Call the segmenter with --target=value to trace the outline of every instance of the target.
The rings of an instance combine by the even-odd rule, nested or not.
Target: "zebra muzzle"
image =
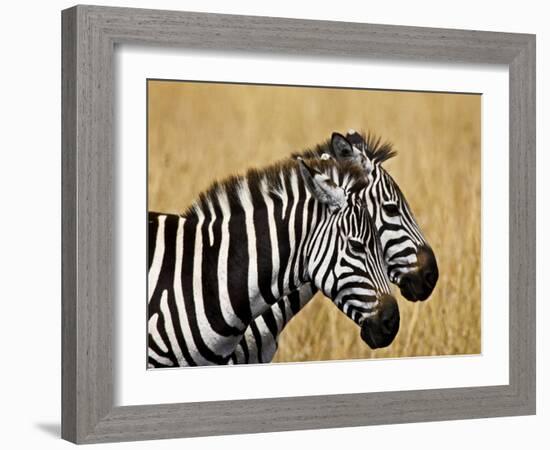
[[[437,283],[439,276],[439,272],[435,256],[433,250],[427,246],[419,248],[417,256],[418,261],[416,270],[400,277],[398,284],[402,294],[408,301],[425,301],[432,293]]]
[[[381,348],[389,346],[393,341],[398,332],[400,323],[400,315],[397,302],[393,296],[385,294],[379,298],[379,302],[376,314],[365,319],[361,328],[361,338],[373,349]]]

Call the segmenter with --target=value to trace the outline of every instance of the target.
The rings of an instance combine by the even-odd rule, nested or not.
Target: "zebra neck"
[[[194,249],[200,250],[201,264],[202,295],[206,309],[211,304],[224,304],[226,308],[217,306],[213,309],[226,313],[226,321],[242,330],[257,317],[265,312],[283,296],[301,287],[306,281],[305,248],[310,234],[312,218],[317,209],[298,176],[295,172],[282,179],[276,191],[263,183],[248,183],[246,179],[242,180],[237,190],[229,194],[223,190],[204,200],[200,208],[195,208],[191,217],[187,216],[185,227],[194,229],[191,233],[195,238]],[[227,321],[234,315],[234,320]]]

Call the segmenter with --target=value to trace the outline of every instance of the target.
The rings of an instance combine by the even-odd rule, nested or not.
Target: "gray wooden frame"
[[[62,358],[62,437],[76,443],[84,443],[260,432],[533,414],[535,407],[535,35],[395,26],[87,6],[76,6],[62,12]],[[510,175],[509,384],[499,386],[245,400],[114,407],[112,358],[114,282],[113,241],[113,162],[115,149],[113,141],[113,55],[115,43],[145,44],[200,49],[359,58],[372,57],[426,61],[504,64],[509,67],[510,97]]]

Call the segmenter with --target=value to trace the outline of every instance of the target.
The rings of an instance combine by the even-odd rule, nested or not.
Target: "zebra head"
[[[422,233],[409,205],[396,182],[382,166],[383,162],[396,154],[388,143],[381,144],[379,138],[375,139],[370,136],[366,138],[351,129],[345,137],[337,133],[333,133],[331,141],[331,153],[336,159],[351,161],[361,166],[370,180],[363,193],[367,206],[380,238],[384,260],[386,264],[388,276],[392,283],[398,285],[403,296],[411,301],[424,300],[430,296],[437,282],[439,274],[435,255]]]
[[[388,346],[394,339],[399,329],[400,317],[396,300],[391,294],[390,286],[386,274],[379,239],[361,194],[361,187],[366,179],[356,165],[346,164],[359,175],[355,179],[338,171],[339,163],[325,164],[321,161],[317,161],[316,168],[308,166],[304,161],[299,160],[300,172],[311,195],[316,200],[312,217],[315,222],[309,239],[306,245],[306,268],[309,278],[317,288],[333,301],[338,308],[361,327],[361,338],[373,349]]]

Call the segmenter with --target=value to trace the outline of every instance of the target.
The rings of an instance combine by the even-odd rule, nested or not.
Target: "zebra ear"
[[[346,203],[346,195],[344,190],[342,187],[338,186],[326,175],[307,165],[300,157],[298,161],[300,169],[300,173],[308,189],[313,197],[317,199],[321,203],[326,204],[331,212],[341,209]]]
[[[350,141],[340,134],[334,131],[331,138],[331,146],[333,150],[335,157],[339,160],[350,160],[358,162],[361,155],[361,152],[356,148],[354,148]]]
[[[346,134],[346,138],[351,144],[352,145],[360,149],[367,145],[366,144],[365,140],[362,135],[353,129],[350,129]]]
[[[332,134],[331,145],[336,159],[342,161],[349,161],[353,163],[358,164],[364,169],[368,176],[373,170],[373,163],[360,148],[364,146],[365,143],[362,137],[358,133],[353,130],[350,130],[346,137],[336,132]]]

